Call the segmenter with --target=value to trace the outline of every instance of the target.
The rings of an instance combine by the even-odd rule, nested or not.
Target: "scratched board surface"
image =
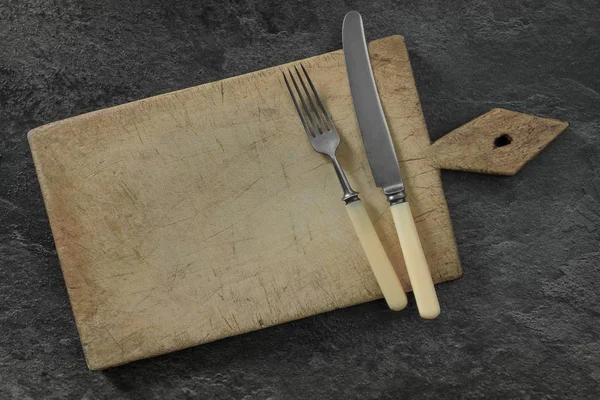
[[[277,67],[90,113],[41,127],[29,133],[29,140],[75,318],[89,368],[100,369],[188,347],[382,297],[345,210],[335,173],[326,159],[311,148],[281,77],[281,67]],[[462,273],[438,171],[425,154],[430,144],[403,37],[395,36],[370,43],[372,63],[385,112],[394,139],[412,207],[435,282],[458,278]],[[373,183],[352,106],[342,50],[303,60],[331,114],[342,139],[338,155],[354,187],[360,192],[383,243],[406,288],[410,289],[392,219],[384,196]]]

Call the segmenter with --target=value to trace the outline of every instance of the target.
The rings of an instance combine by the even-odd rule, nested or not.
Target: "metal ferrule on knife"
[[[399,182],[399,183],[385,187],[384,186],[383,190],[386,195],[388,202],[392,205],[399,203],[406,202],[406,194],[403,182]]]

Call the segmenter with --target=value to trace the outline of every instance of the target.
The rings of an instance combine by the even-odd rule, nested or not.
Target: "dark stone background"
[[[600,147],[600,5],[596,0],[578,1],[307,1],[155,1],[0,0],[0,399],[53,398],[114,399],[118,398],[321,399],[364,398],[597,398],[600,387],[599,297]],[[515,177],[499,177],[444,171],[443,178],[465,274],[461,280],[438,286],[443,313],[436,321],[421,321],[413,304],[403,313],[388,312],[382,300],[100,372],[89,372],[85,365],[26,138],[29,129],[70,116],[256,70],[341,48],[341,25],[344,14],[353,8],[362,12],[369,40],[399,33],[406,37],[431,138],[435,139],[495,106],[569,121],[571,127]]]

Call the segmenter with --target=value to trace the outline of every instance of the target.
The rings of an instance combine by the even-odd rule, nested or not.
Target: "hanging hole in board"
[[[512,141],[512,137],[507,134],[503,134],[495,138],[494,142],[494,146],[495,148],[502,147],[509,145]]]

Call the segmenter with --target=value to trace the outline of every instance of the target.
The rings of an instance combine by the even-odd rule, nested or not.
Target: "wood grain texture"
[[[379,298],[381,294],[344,207],[337,179],[330,163],[310,147],[281,77],[280,66],[221,81],[199,86],[67,119],[30,131],[29,140],[60,261],[88,366],[97,370]],[[437,165],[451,165],[432,151],[403,38],[395,36],[371,42],[369,48],[380,96],[398,154],[411,207],[435,283],[458,278],[462,272]],[[338,156],[354,188],[360,191],[371,219],[406,290],[410,289],[391,213],[382,191],[374,186],[353,109],[342,52],[338,51],[304,60],[342,138]]]
[[[493,109],[437,140],[431,147],[431,154],[432,162],[439,168],[502,175],[514,175],[521,169],[545,147],[569,126],[567,122],[520,113],[504,109]]]

